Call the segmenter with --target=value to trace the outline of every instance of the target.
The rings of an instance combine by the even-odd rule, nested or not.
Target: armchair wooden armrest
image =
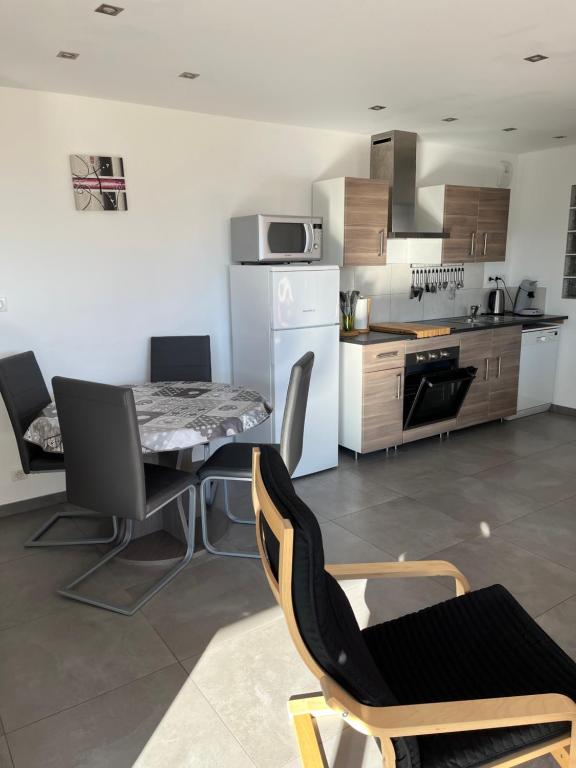
[[[360,704],[351,697],[333,681],[328,678],[322,678],[321,685],[327,707],[354,721],[357,728],[371,734],[389,738],[425,735],[559,722],[571,722],[573,736],[576,729],[576,703],[567,696],[555,693],[523,696],[382,707],[371,707]]]
[[[470,583],[457,567],[446,561],[412,561],[407,562],[358,563],[348,564],[327,564],[324,569],[337,579],[399,578],[432,577],[445,576],[454,578],[456,583],[456,594],[460,596],[470,591]]]

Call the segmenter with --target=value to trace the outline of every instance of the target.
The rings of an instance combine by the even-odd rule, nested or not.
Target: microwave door
[[[405,430],[456,418],[478,370],[473,367],[468,367],[449,371],[443,371],[435,373],[423,374],[419,384],[418,390],[408,411],[405,415],[404,426]]]
[[[307,253],[310,242],[310,237],[308,225],[302,222],[270,221],[267,226],[267,244],[270,255],[284,254],[286,255]]]

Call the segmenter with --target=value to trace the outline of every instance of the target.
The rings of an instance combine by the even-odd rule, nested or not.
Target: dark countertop
[[[489,315],[479,315],[475,323],[466,324],[466,316],[418,321],[413,322],[422,325],[436,324],[441,325],[450,325],[452,334],[520,325],[524,327],[538,326],[540,324],[555,324],[567,320],[568,316],[553,315],[531,316],[518,316],[509,314],[499,316]],[[341,338],[343,342],[360,345],[366,345],[399,341],[414,341],[415,336],[408,334],[385,333],[373,331],[355,336]],[[439,340],[446,337],[439,336]]]

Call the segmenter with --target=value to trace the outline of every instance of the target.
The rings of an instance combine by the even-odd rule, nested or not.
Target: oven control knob
[[[423,354],[417,354],[416,357],[416,361],[419,362],[425,362],[428,358],[426,354],[425,353]]]
[[[441,350],[440,353],[440,357],[443,358],[447,358],[451,355],[450,354],[447,350]]]
[[[432,352],[428,353],[428,359],[431,360],[437,360],[439,356],[440,355],[436,352]]]

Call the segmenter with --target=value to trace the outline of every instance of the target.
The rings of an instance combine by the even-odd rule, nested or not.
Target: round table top
[[[256,426],[266,420],[273,409],[259,393],[242,387],[213,382],[177,382],[148,383],[132,386],[143,452],[157,452],[186,449],[216,439],[235,435]],[[57,412],[54,403],[50,403],[31,424],[25,434],[26,440],[40,446],[45,452],[62,453],[63,449]]]

